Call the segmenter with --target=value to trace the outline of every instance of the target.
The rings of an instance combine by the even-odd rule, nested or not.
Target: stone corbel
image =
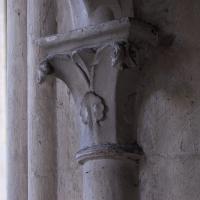
[[[56,35],[39,39],[38,43],[40,47],[46,49],[47,56],[41,63],[39,70],[39,82],[41,83],[45,80],[46,76],[51,74],[64,81],[71,91],[82,122],[81,127],[81,134],[80,149],[77,154],[76,158],[82,164],[89,160],[105,158],[120,159],[139,160],[142,156],[142,151],[135,141],[132,127],[135,121],[131,116],[133,111],[128,106],[130,97],[134,92],[134,69],[138,64],[142,58],[139,52],[140,45],[152,46],[156,46],[158,42],[158,35],[153,26],[128,18],[123,19],[110,21],[105,23],[80,29],[61,35]]]

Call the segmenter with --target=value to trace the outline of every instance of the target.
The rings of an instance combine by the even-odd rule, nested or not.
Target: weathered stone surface
[[[132,137],[132,127],[127,131],[127,125],[132,125],[132,120],[128,121],[129,109],[123,107],[128,107],[130,103],[125,104],[129,99],[130,94],[134,93],[132,90],[132,85],[129,85],[134,77],[134,69],[137,65],[134,54],[132,46],[139,44],[141,41],[150,45],[155,38],[157,39],[158,35],[151,31],[153,28],[146,29],[149,25],[144,26],[143,23],[133,22],[128,19],[114,20],[110,22],[98,25],[91,26],[84,30],[76,30],[73,35],[73,41],[75,41],[75,47],[71,47],[74,45],[71,41],[71,34],[60,35],[43,38],[39,40],[39,45],[46,49],[48,56],[40,65],[39,74],[40,82],[44,81],[47,75],[52,74],[66,83],[72,93],[78,117],[81,122],[79,125],[80,131],[80,150],[77,156],[80,163],[87,165],[90,160],[104,161],[118,163],[116,160],[132,161],[135,163],[141,158],[142,152],[138,149],[138,145],[132,145],[137,142]],[[98,185],[93,193],[88,192],[87,187],[89,182],[96,184],[97,181],[94,176],[90,181],[87,176],[83,173],[83,179],[88,181],[83,182],[83,199],[91,199],[102,198],[98,194],[98,190],[102,191],[105,190],[105,185]],[[120,191],[113,191],[111,196],[107,194],[104,199],[115,199],[116,195],[119,199],[128,198],[132,199],[132,193],[127,194],[122,187]],[[101,179],[110,184],[110,180],[107,180],[110,175],[106,172],[102,175]],[[111,39],[110,35],[115,32],[116,24],[119,28],[115,39]],[[127,138],[120,138],[120,130],[123,135],[126,131]],[[107,27],[100,31],[102,34],[98,34],[98,30],[103,26]],[[116,183],[120,185],[121,180],[119,178]],[[123,30],[124,24],[127,25],[127,29]],[[148,43],[149,37],[154,39]],[[100,42],[102,35],[104,35],[104,39]],[[134,186],[132,181],[129,187]],[[139,29],[142,34],[137,33]],[[144,27],[146,31],[141,31]],[[130,38],[130,33],[134,33]],[[127,163],[126,167],[131,167]],[[111,29],[108,33],[107,29]],[[124,179],[124,182],[129,181]]]
[[[104,199],[108,200],[112,199],[113,200],[121,200],[125,199],[130,200],[135,199],[139,199],[139,192],[138,188],[139,184],[138,179],[138,166],[136,162],[130,161],[119,160],[105,159],[99,160],[93,160],[86,162],[83,166],[83,184],[84,194],[83,199],[86,200],[88,199],[93,200],[100,200]]]
[[[57,144],[56,133],[56,115],[55,98],[56,100],[55,82],[53,78],[49,78],[43,85],[37,85],[37,67],[40,60],[45,54],[42,50],[35,45],[35,40],[40,37],[50,34],[54,34],[56,32],[55,13],[55,2],[50,0],[28,0],[28,50],[28,180],[28,200],[55,200],[57,197],[57,175],[56,148]]]
[[[6,79],[7,91],[6,89],[7,101],[7,127],[6,131],[7,135],[7,165],[8,169],[7,184],[7,199],[12,200],[28,200],[28,178],[27,145],[27,38],[27,33],[26,29],[27,25],[27,14],[26,12],[27,4],[25,0],[8,0],[7,3],[7,58]],[[0,194],[0,199],[2,196],[4,194]],[[0,66],[1,68],[4,66]]]
[[[73,39],[75,46],[71,41],[71,34],[52,36],[56,39],[49,39],[53,37],[43,38],[39,40],[39,44],[46,49],[48,55],[45,61],[41,63],[39,76],[41,80],[45,80],[45,75],[53,74],[58,78],[64,81],[72,93],[76,106],[78,112],[82,121],[81,128],[81,148],[96,144],[119,143],[135,143],[134,139],[130,139],[132,134],[131,129],[127,130],[127,125],[132,125],[132,122],[128,121],[129,109],[125,109],[128,105],[127,101],[130,99],[130,95],[134,93],[134,89],[130,83],[134,81],[136,72],[133,70],[137,65],[137,50],[131,47],[137,47],[141,42],[155,45],[158,40],[158,35],[152,31],[153,27],[126,18],[121,20],[116,20],[106,23],[89,27],[85,30],[79,30],[74,31]],[[126,134],[129,140],[125,141],[120,138],[120,134]],[[101,34],[98,33],[102,27],[106,27],[101,30]],[[115,38],[110,37],[115,33]],[[137,31],[142,32],[141,36]],[[124,31],[123,27],[127,27]],[[114,32],[118,29],[117,33]]]
[[[198,200],[200,195],[199,186],[200,186],[199,177],[199,101],[200,91],[199,87],[200,83],[199,57],[200,53],[199,48],[199,36],[200,30],[198,25],[200,17],[199,10],[200,6],[199,1],[145,1],[139,2],[138,9],[140,8],[140,16],[146,21],[156,24],[165,31],[172,32],[175,36],[175,40],[171,48],[161,47],[155,52],[156,58],[141,68],[140,83],[138,86],[138,131],[139,141],[146,155],[146,160],[142,163],[140,176],[141,182],[141,200],[162,200],[166,199],[175,200],[179,199],[188,200]]]
[[[57,137],[57,147],[58,145],[57,152],[57,199],[60,200],[66,199],[67,200],[75,199],[76,200],[82,200],[82,178],[83,180],[82,174],[82,170],[77,161],[74,159],[77,151],[79,148],[79,142],[80,140],[78,124],[82,122],[77,122],[76,107],[74,104],[74,100],[65,84],[61,81],[57,79],[57,97],[56,101],[57,115],[56,113],[57,121],[56,129]]]
[[[58,142],[57,155],[57,184],[57,199],[60,200],[66,199],[67,200],[82,200],[83,191],[82,182],[83,182],[82,169],[74,158],[79,147],[80,138],[78,125],[82,121],[77,121],[77,117],[76,108],[73,98],[69,90],[66,85],[61,81],[57,78],[56,85],[56,91],[57,95],[56,102],[56,116],[57,120],[56,125],[57,126],[56,130]],[[65,33],[70,30],[72,30],[72,23],[70,9],[67,1],[63,0],[57,0],[57,29],[58,33]]]
[[[199,60],[199,17],[199,1],[161,0],[136,0],[134,8],[136,17],[150,23],[155,25],[163,31],[174,34],[175,40],[173,47],[169,48],[164,47],[166,43],[171,42],[170,40],[165,40],[160,43],[164,46],[153,52],[152,62],[141,66],[137,74],[140,81],[135,92],[131,96],[128,102],[128,109],[136,110],[137,116],[129,116],[128,121],[137,119],[134,129],[138,132],[138,138],[146,154],[146,158],[141,167],[140,185],[141,189],[141,200],[152,199],[152,200],[171,199],[182,199],[186,200],[190,199],[199,200],[198,161],[198,144],[199,116],[198,111],[199,103]],[[64,22],[64,17],[60,17],[63,21],[62,26],[62,33],[64,33],[68,24]],[[60,10],[64,10],[64,7],[60,6]],[[61,16],[62,12],[58,13]]]
[[[98,24],[116,19],[123,17],[133,17],[133,4],[132,0],[127,0],[123,1],[119,0],[103,0],[99,1],[85,0],[78,0],[76,1],[70,0],[67,2],[70,8],[72,20],[73,28],[81,28],[85,26]]]
[[[138,130],[140,143],[147,156],[147,159],[142,166],[141,181],[143,199],[167,199],[188,199],[193,192],[193,199],[197,200],[200,192],[196,188],[199,182],[194,181],[199,174],[195,172],[198,168],[199,152],[199,137],[198,133],[199,125],[199,102],[199,75],[198,68],[199,62],[197,58],[199,54],[199,50],[193,50],[197,47],[183,47],[178,46],[171,48],[169,52],[164,51],[162,56],[159,52],[158,59],[148,66],[143,68],[141,75],[142,81],[139,90],[144,92],[138,92],[141,96],[139,106]],[[163,63],[163,60],[168,60],[168,62]],[[169,181],[166,187],[166,179]],[[186,175],[190,174],[190,178]]]
[[[139,68],[134,69],[134,77],[131,82],[126,82],[135,87],[126,100],[122,96],[117,100],[120,102],[126,102],[125,111],[130,110],[129,114],[124,117],[123,115],[118,115],[120,122],[125,121],[126,129],[118,132],[116,137],[120,142],[129,141],[135,141],[137,132],[139,142],[147,156],[141,164],[140,179],[140,199],[145,200],[167,199],[174,200],[181,199],[186,200],[190,199],[199,200],[199,183],[198,179],[199,175],[199,136],[198,132],[199,128],[199,71],[199,18],[199,1],[194,1],[146,0],[140,1],[136,0],[134,8],[136,17],[144,21],[155,25],[164,33],[174,33],[169,37],[163,37],[164,39],[160,41],[160,47],[150,53],[143,47],[142,52],[145,57]],[[57,84],[57,107],[58,167],[58,199],[81,199],[82,187],[82,176],[76,163],[72,159],[78,147],[78,129],[73,121],[82,124],[81,120],[76,118],[80,113],[76,113],[77,107],[65,85],[59,81]],[[119,14],[119,4],[114,1],[106,1],[115,5],[108,8],[101,8],[97,9],[93,5],[90,13],[96,20],[87,18],[80,22],[71,20],[69,4],[65,1],[58,0],[58,16],[57,21],[60,27],[59,32],[65,33],[68,31],[85,25],[97,23],[107,20],[122,18],[125,14]],[[94,191],[98,191],[105,182],[108,181],[108,188],[113,185],[113,180],[121,184],[115,175],[120,175],[122,167],[113,175],[111,170],[120,166],[119,161],[113,160],[94,160],[87,164],[83,183],[85,190],[91,191],[88,194],[84,193],[84,198],[94,198],[93,193],[88,187],[94,183]],[[46,86],[36,86],[43,88],[41,96],[41,105],[48,102],[53,97],[51,88],[45,95]],[[98,192],[99,197],[104,197],[110,199],[115,197],[111,196],[110,190],[102,193]],[[108,60],[103,59],[105,63],[115,61],[112,56],[117,54],[117,47],[110,55]],[[45,117],[50,115],[51,106],[44,109]],[[42,121],[40,129],[46,131],[46,122]],[[128,199],[127,194],[134,197],[130,190],[126,194],[119,196]],[[109,84],[104,80],[100,80],[102,85],[107,88]],[[98,89],[98,96],[102,96],[107,105],[107,100],[104,93],[99,94]],[[84,111],[84,119],[85,123],[96,120],[88,120]],[[102,16],[98,19],[98,13],[105,13],[106,19]],[[100,167],[105,164],[107,172],[103,172]],[[175,37],[175,41],[172,47],[166,47],[174,39]],[[88,169],[92,169],[92,175],[87,177]],[[121,77],[124,80],[123,76],[128,76],[130,72],[125,70],[126,74]],[[38,64],[33,61],[35,67],[34,73],[39,62],[37,57]],[[132,183],[137,179],[126,179]],[[120,130],[121,124],[117,123],[117,129]],[[113,186],[116,191],[122,192],[124,188],[118,190]],[[71,60],[70,67],[75,66]],[[101,2],[95,1],[98,5],[105,2]],[[125,7],[130,7],[128,1]],[[121,87],[122,92],[127,87]],[[46,152],[49,155],[55,155],[55,151],[53,154]],[[134,171],[132,167],[129,174]],[[123,109],[118,111],[123,114]],[[108,49],[104,55],[108,55]],[[88,114],[91,109],[87,108]],[[124,182],[125,178],[119,179]],[[49,131],[53,130],[51,125]],[[132,133],[131,137],[127,132]],[[148,64],[146,61],[146,56],[148,59]],[[38,146],[34,147],[37,151]],[[81,19],[78,14],[77,18]],[[102,182],[94,182],[100,180]]]

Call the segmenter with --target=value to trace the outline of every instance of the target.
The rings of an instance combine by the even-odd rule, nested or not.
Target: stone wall
[[[200,48],[200,30],[199,26],[200,16],[200,2],[196,0],[128,0],[124,1],[120,0],[117,5],[113,3],[114,16],[117,20],[121,16],[135,17],[139,20],[155,26],[160,35],[159,46],[146,51],[145,46],[141,49],[143,56],[142,62],[135,68],[136,77],[132,84],[135,92],[132,96],[130,108],[135,116],[131,118],[134,125],[133,136],[137,135],[137,139],[145,154],[140,166],[139,180],[135,183],[126,177],[130,177],[126,170],[129,163],[119,161],[107,162],[91,161],[86,164],[84,174],[91,167],[94,173],[89,174],[86,186],[93,186],[91,180],[96,180],[95,193],[106,180],[109,186],[116,175],[119,184],[112,188],[113,194],[118,187],[121,194],[126,190],[120,191],[123,187],[131,193],[126,196],[132,198],[132,190],[123,184],[123,180],[134,185],[134,189],[139,191],[140,200],[199,200],[200,174],[199,170],[200,158],[199,110],[200,102],[200,70],[199,66]],[[34,42],[36,38],[56,33],[55,13],[54,3],[46,0],[28,0],[28,39],[29,55],[28,59],[29,105],[29,149],[29,200],[43,200],[44,198],[55,199],[56,193],[58,200],[81,200],[83,192],[83,174],[82,169],[75,159],[75,155],[79,147],[79,129],[80,125],[76,119],[76,108],[73,98],[65,84],[59,80],[55,80],[50,78],[45,85],[39,86],[36,80],[38,66],[44,53]],[[27,98],[26,61],[26,2],[22,0],[15,1],[8,0],[8,73],[9,77],[8,86],[8,127],[9,151],[9,190],[10,200],[27,199],[27,151],[26,147],[27,125],[27,111],[26,102]],[[57,0],[57,33],[66,33],[77,25],[72,23],[70,1],[64,0]],[[121,140],[127,140],[127,136],[120,133]],[[107,172],[101,173],[105,165]],[[74,13],[76,17],[80,18],[79,13]],[[102,183],[98,182],[99,173]],[[96,5],[103,2],[102,1],[96,1]],[[135,170],[131,176],[135,178]],[[117,1],[108,0],[104,3]],[[98,167],[103,167],[100,172]]]
[[[2,200],[6,200],[6,154],[6,136],[5,117],[6,110],[5,105],[5,50],[5,8],[4,1],[1,1],[0,4],[0,30],[1,28],[0,35],[0,98],[0,119],[1,123],[0,130],[0,145],[1,149],[0,154],[0,192]]]
[[[138,140],[146,155],[141,164],[140,177],[140,194],[142,200],[164,200],[168,199],[173,200],[182,199],[187,200],[191,199],[195,200],[199,200],[199,172],[198,168],[199,164],[199,101],[200,85],[199,72],[199,48],[200,44],[199,39],[199,22],[200,16],[199,12],[200,4],[198,0],[189,1],[171,0],[154,0],[150,1],[144,0],[136,0],[134,9],[136,17],[154,25],[164,34],[170,33],[171,36],[160,41],[160,46],[152,51],[138,69],[138,80],[136,100],[136,116],[135,120],[138,137]],[[58,144],[59,174],[58,183],[59,199],[81,199],[81,177],[80,168],[76,163],[73,158],[78,146],[78,132],[73,119],[74,113],[73,102],[72,98],[64,84],[59,82],[58,85],[58,98],[57,102],[58,112],[58,135],[60,143]],[[59,0],[58,3],[58,16],[59,32],[64,32],[72,27],[65,19],[67,6],[66,1]],[[173,45],[168,45],[174,40]],[[68,129],[68,133],[64,132]]]
[[[199,57],[200,53],[199,49],[200,43],[199,36],[200,30],[199,25],[200,15],[199,11],[200,5],[200,1],[182,1],[178,0],[174,1],[144,1],[138,1],[137,11],[138,17],[156,25],[165,32],[171,33],[174,38],[174,44],[169,48],[164,47],[167,42],[163,41],[161,46],[154,52],[150,62],[141,67],[140,82],[138,86],[138,95],[140,100],[138,114],[138,135],[140,143],[147,157],[142,164],[140,173],[141,181],[141,200],[167,199],[174,200],[180,199],[187,200],[198,200],[200,195],[199,188],[200,184],[199,180],[200,174],[198,169],[200,161],[199,156],[200,147],[199,120],[200,113],[199,109],[200,103],[200,81],[199,76],[200,72],[199,65],[200,64]]]

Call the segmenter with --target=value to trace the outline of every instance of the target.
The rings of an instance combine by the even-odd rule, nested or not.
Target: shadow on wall
[[[146,155],[145,159],[141,162],[140,171],[141,190],[142,198],[147,199],[154,199],[158,198],[167,199],[176,199],[181,196],[185,199],[189,199],[190,195],[199,193],[197,189],[198,186],[196,177],[199,176],[199,172],[196,172],[196,169],[199,164],[199,157],[198,155],[200,151],[199,144],[200,139],[199,134],[200,97],[199,80],[200,71],[198,58],[200,54],[198,49],[183,48],[179,46],[174,46],[168,49],[161,47],[157,50],[151,62],[143,66],[140,70],[140,78],[138,86],[136,105],[138,115],[137,122],[138,142],[142,147]]]

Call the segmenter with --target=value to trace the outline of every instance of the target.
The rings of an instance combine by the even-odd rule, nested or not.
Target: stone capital
[[[127,159],[138,160],[143,153],[136,143],[133,131],[134,120],[133,113],[133,107],[135,95],[134,79],[135,75],[135,68],[140,62],[142,58],[139,51],[141,45],[152,46],[157,45],[158,39],[158,35],[153,26],[128,18],[123,18],[119,20],[115,20],[100,24],[83,28],[64,34],[55,35],[39,39],[37,43],[46,50],[47,56],[41,63],[39,70],[39,82],[44,81],[46,76],[51,74],[64,81],[71,91],[80,117],[82,122],[81,127],[81,139],[80,143],[81,149],[77,154],[77,159],[81,164],[88,160],[111,157],[115,159]]]

